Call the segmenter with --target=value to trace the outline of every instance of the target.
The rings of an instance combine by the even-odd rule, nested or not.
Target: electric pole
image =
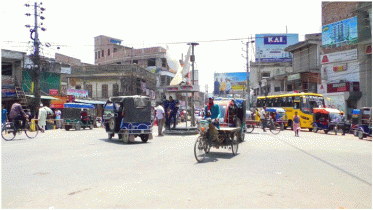
[[[33,54],[31,55],[34,66],[33,65],[34,86],[34,99],[32,105],[32,107],[36,110],[39,105],[40,105],[41,101],[40,75],[41,74],[40,67],[40,43],[39,39],[38,28],[41,28],[42,32],[43,31],[47,30],[45,28],[38,25],[38,17],[42,20],[46,19],[41,15],[45,9],[46,8],[41,7],[42,3],[38,5],[36,1],[34,4],[34,16],[35,20],[34,24],[35,24],[33,29],[30,29],[30,38],[33,40],[34,50]],[[26,8],[31,6],[29,4],[25,4]],[[26,25],[27,29],[32,27],[30,25]],[[27,12],[26,16],[31,16],[31,14]],[[40,10],[40,14],[38,14],[38,7]],[[43,23],[39,24],[43,26]]]
[[[192,53],[191,57],[192,67],[192,84],[193,88],[192,97],[191,103],[192,101],[192,111],[191,122],[192,120],[191,124],[194,128],[195,124],[194,107],[194,86],[195,88],[194,80],[194,61],[195,63],[194,47],[195,45],[199,45],[199,43],[188,43],[188,45],[192,45]]]

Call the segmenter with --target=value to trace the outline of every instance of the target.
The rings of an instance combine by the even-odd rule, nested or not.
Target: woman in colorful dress
[[[297,112],[295,112],[295,114],[293,118],[293,129],[295,132],[295,136],[298,137],[299,137],[299,130],[301,129],[300,126],[300,119]]]

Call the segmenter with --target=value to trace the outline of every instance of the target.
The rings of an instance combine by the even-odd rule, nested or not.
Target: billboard
[[[235,72],[231,73],[214,73],[214,93],[215,95],[226,94],[230,94],[234,92],[234,90],[242,90],[246,89],[247,76],[247,72]]]
[[[284,51],[285,48],[291,45],[298,43],[298,34],[256,34],[255,44],[256,46],[256,53],[255,60],[262,62],[279,62],[292,61],[292,54]]]
[[[326,47],[331,47],[335,45],[348,44],[346,45],[356,44],[358,40],[357,25],[357,17],[353,17],[348,19],[347,19],[322,26],[322,45]]]

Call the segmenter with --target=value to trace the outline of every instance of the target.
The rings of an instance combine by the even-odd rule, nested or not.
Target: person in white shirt
[[[266,132],[265,128],[266,122],[266,108],[264,105],[263,107],[259,114],[260,115],[260,119],[262,123],[262,128],[264,132]]]
[[[156,108],[156,118],[158,126],[158,136],[163,136],[162,132],[165,116],[165,111],[162,105],[164,103],[160,102]]]

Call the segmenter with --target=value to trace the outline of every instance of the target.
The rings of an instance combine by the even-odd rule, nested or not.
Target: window
[[[108,85],[107,84],[103,84],[102,87],[102,98],[108,98]]]
[[[279,87],[275,87],[274,91],[277,92],[281,91],[281,88]]]
[[[93,88],[92,90],[92,85],[88,84],[90,85],[86,85],[85,88],[88,92],[88,96],[91,98],[92,98],[92,92]]]
[[[152,58],[148,59],[148,66],[156,66],[156,59],[155,58]]]
[[[133,63],[134,64],[138,64],[138,60],[133,60],[132,64]]]
[[[167,62],[166,58],[162,58],[161,61],[162,59],[162,67],[167,67]]]
[[[262,78],[269,78],[270,77],[270,73],[268,72],[263,72],[262,74]]]
[[[108,49],[108,56],[110,56],[110,49]]]
[[[114,48],[113,51],[115,54],[117,52],[117,48]]]
[[[99,58],[98,57],[97,53],[98,54],[99,53],[95,52],[95,59]]]
[[[104,57],[104,50],[102,50],[102,57]]]
[[[119,85],[117,84],[113,84],[113,96],[119,96]]]
[[[98,50],[97,55],[98,53],[98,59],[100,59],[100,52]]]

